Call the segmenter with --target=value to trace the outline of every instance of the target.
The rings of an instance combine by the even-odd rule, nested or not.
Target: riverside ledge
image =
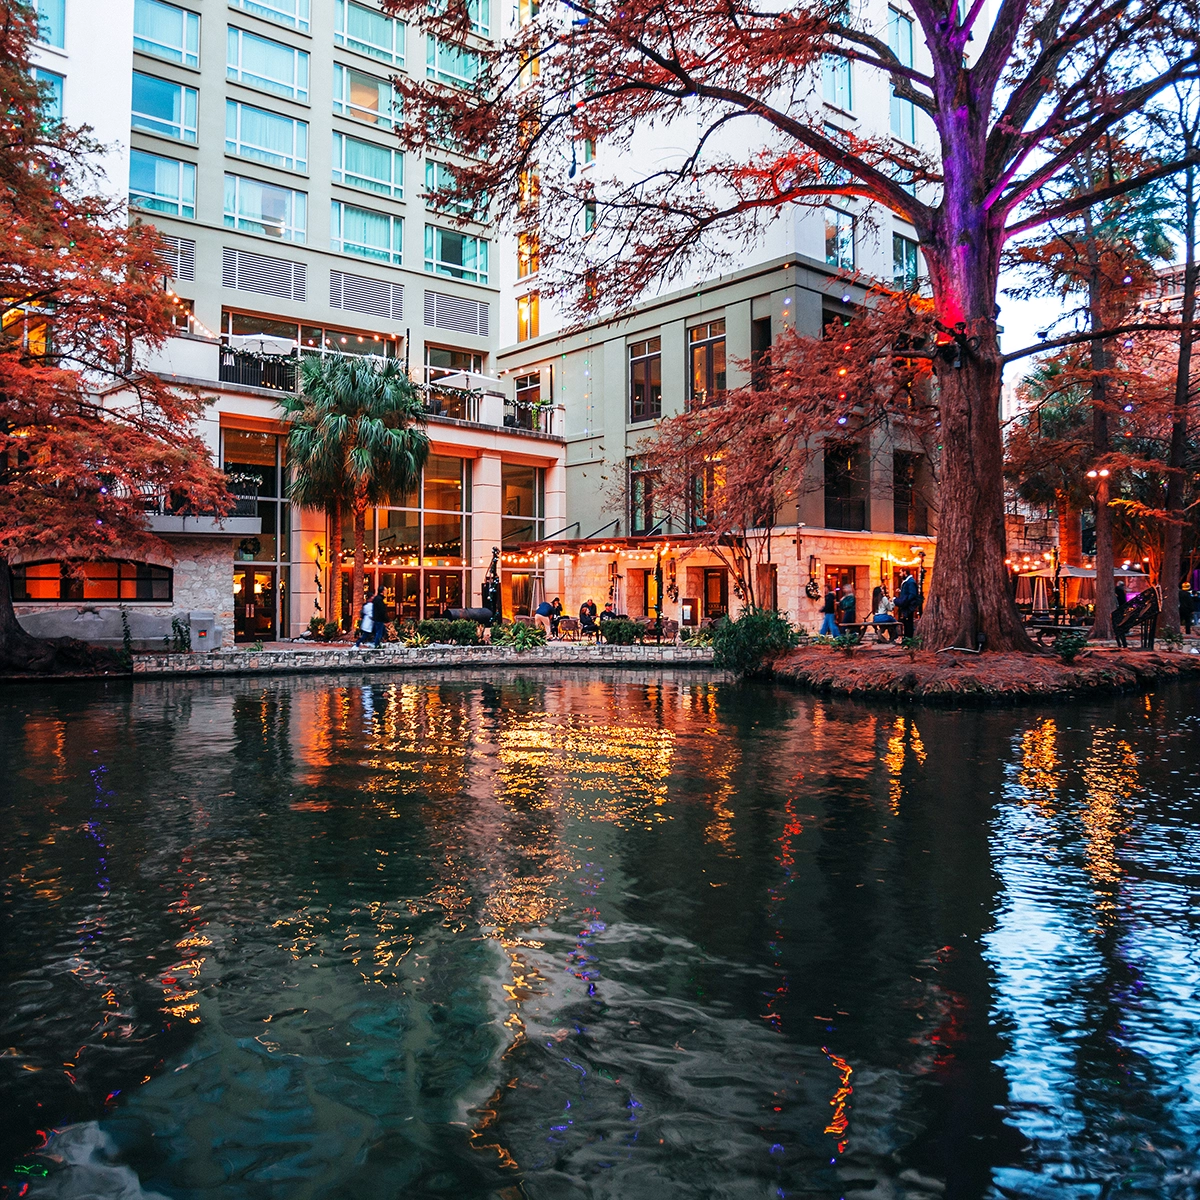
[[[520,652],[504,645],[403,647],[389,644],[375,650],[335,644],[272,646],[261,650],[238,649],[199,653],[153,653],[133,655],[133,675],[138,678],[208,675],[308,673],[353,670],[442,669],[488,665],[507,668],[520,667],[590,666],[605,667],[619,666],[709,668],[714,670],[712,649],[671,645],[591,645],[580,643],[554,643]]]
[[[1121,650],[1097,646],[1080,654],[1073,664],[1067,664],[1051,653],[1005,653],[919,652],[912,658],[901,650],[866,648],[849,654],[828,648],[801,648],[775,659],[771,671],[777,681],[821,694],[937,705],[1009,704],[1080,699],[1086,697],[1151,690],[1159,684],[1183,678],[1200,682],[1200,654],[1178,651]]]

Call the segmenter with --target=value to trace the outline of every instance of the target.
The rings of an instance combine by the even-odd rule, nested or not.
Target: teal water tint
[[[555,676],[245,679],[11,689],[0,698],[5,769],[0,867],[0,1185],[5,1196],[279,1200],[310,1197],[617,1198],[1194,1198],[1200,1194],[1200,829],[1196,689],[1041,711],[892,711],[679,675],[566,674]]]

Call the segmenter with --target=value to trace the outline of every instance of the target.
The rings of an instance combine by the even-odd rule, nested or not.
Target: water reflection
[[[194,1197],[847,1196],[1194,1196],[1200,1101],[1195,857],[1200,841],[1190,780],[1198,762],[1191,692],[1046,713],[891,713],[687,675],[361,679],[164,683],[9,694],[0,706],[0,739],[17,749],[0,868],[6,896],[0,963],[0,1094],[6,1194]]]

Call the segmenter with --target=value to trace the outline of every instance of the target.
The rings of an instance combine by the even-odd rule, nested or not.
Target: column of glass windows
[[[726,388],[726,361],[725,320],[721,319],[693,327],[689,331],[690,372],[689,377],[689,405],[693,408],[723,401]]]
[[[660,417],[662,388],[661,369],[661,337],[655,337],[630,344],[629,348],[630,368],[630,422],[634,423]]]
[[[889,47],[902,66],[911,68],[914,64],[914,24],[911,18],[889,7],[888,14],[888,35]],[[890,116],[891,132],[909,144],[915,143],[915,104],[910,100],[897,96],[893,85],[891,89]]]

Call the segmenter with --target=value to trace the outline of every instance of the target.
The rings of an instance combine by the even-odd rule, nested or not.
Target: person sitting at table
[[[589,598],[580,606],[579,613],[580,629],[581,633],[594,633],[597,629],[597,607],[594,601]]]
[[[612,602],[608,601],[600,614],[599,619],[601,623],[607,620],[615,619],[618,616],[612,606]]]
[[[533,614],[536,625],[544,630],[549,638],[552,627],[551,619],[553,615],[553,607],[548,601],[542,600],[537,606]]]
[[[557,638],[559,634],[559,622],[563,615],[563,606],[560,598],[555,597],[551,604],[550,627],[552,636]]]
[[[874,589],[872,599],[872,623],[885,627],[881,632],[886,635],[889,641],[895,641],[900,627],[894,613],[894,604],[889,595],[886,585],[880,585]]]

